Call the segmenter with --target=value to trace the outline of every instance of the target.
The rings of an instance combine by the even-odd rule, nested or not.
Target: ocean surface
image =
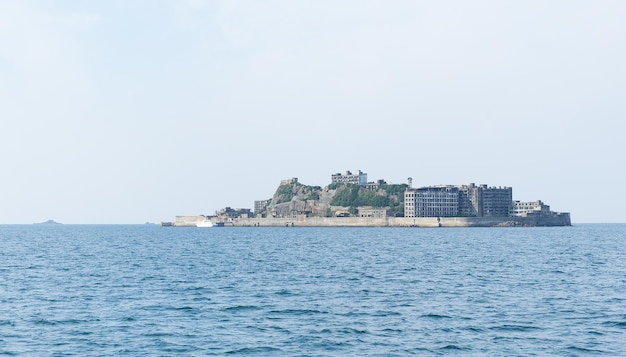
[[[492,356],[626,356],[626,225],[589,224],[570,227],[534,228],[181,228],[146,225],[0,225],[0,355],[75,356],[257,355],[262,356],[393,356],[435,355]]]

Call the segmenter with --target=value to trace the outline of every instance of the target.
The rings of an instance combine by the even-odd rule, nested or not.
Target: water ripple
[[[129,356],[174,355],[342,356],[349,355],[388,356],[436,355],[626,355],[626,321],[623,286],[626,281],[625,225],[587,225],[567,228],[463,229],[308,229],[167,229],[149,226],[0,226],[0,355],[106,355]]]

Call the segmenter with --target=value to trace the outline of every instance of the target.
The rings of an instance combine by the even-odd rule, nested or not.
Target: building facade
[[[252,213],[250,209],[240,208],[234,209],[230,207],[225,207],[215,212],[215,216],[222,220],[240,218],[247,218],[252,217]]]
[[[482,189],[482,217],[509,217],[512,205],[512,187],[488,187]]]
[[[482,191],[485,186],[476,186],[473,182],[468,185],[463,185],[455,186],[459,191],[459,215],[463,217],[481,217],[483,214],[482,210],[483,206],[483,198]]]
[[[416,190],[409,187],[405,192],[404,197],[404,216],[413,218],[416,217],[415,212],[415,200]]]
[[[525,202],[517,201],[513,201],[512,206],[511,212],[511,216],[524,217],[529,215],[538,214],[545,215],[550,213],[550,206],[545,204],[540,200],[535,201]]]
[[[512,187],[489,187],[485,185],[476,185],[472,183],[468,185],[442,185],[426,187],[415,189],[409,189],[405,192],[404,211],[405,217],[507,217],[511,215],[512,205]]]
[[[387,216],[387,210],[383,208],[359,208],[358,211],[358,217],[379,218],[386,218]]]
[[[405,193],[405,217],[455,217],[459,215],[459,192],[457,188],[445,186],[446,187],[427,187],[415,189],[408,189]]]
[[[359,170],[357,174],[352,174],[349,170],[344,174],[338,173],[331,175],[331,183],[351,184],[355,184],[361,186],[365,186],[367,183],[367,174]]]
[[[379,189],[381,185],[387,184],[386,183],[386,181],[382,179],[380,179],[375,182],[367,182],[364,186],[365,189],[375,191]]]
[[[271,200],[267,200],[269,199],[265,200],[258,200],[254,201],[254,211],[255,215],[265,211],[265,209]]]

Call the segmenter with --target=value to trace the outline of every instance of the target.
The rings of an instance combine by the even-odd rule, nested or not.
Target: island
[[[184,227],[197,226],[199,222],[212,221],[218,226],[247,227],[281,226],[290,227],[302,226],[317,227],[525,227],[548,226],[571,226],[570,214],[566,212],[554,212],[542,200],[526,201],[513,200],[511,186],[489,186],[485,184],[440,185],[412,188],[413,180],[410,176],[405,184],[390,184],[382,179],[371,182],[367,180],[367,174],[359,170],[356,174],[348,171],[331,175],[331,183],[324,187],[305,185],[299,182],[297,178],[282,180],[272,197],[254,202],[254,210],[225,207],[211,215],[177,216],[171,226]]]
[[[62,224],[53,220],[47,220],[47,221],[39,223],[35,223],[37,224],[46,225],[57,225]]]

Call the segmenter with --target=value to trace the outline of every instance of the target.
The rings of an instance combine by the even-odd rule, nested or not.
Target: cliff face
[[[336,190],[330,190],[326,187],[322,188],[318,186],[310,186],[304,185],[296,181],[288,182],[284,182],[278,187],[272,198],[270,203],[265,212],[266,216],[291,216],[304,214],[318,216],[323,216],[327,215],[330,208],[330,203],[335,194]]]

